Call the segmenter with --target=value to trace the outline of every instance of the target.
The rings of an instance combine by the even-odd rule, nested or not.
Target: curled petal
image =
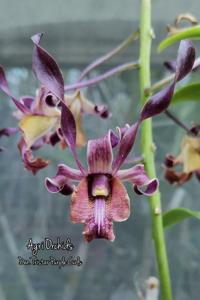
[[[145,171],[144,166],[145,165],[140,164],[128,169],[124,170],[120,170],[117,172],[117,176],[122,180],[126,181],[130,181],[134,186],[134,188],[135,192],[139,194],[150,195],[154,193],[157,190],[158,186],[158,180],[156,179],[149,179],[149,178]]]
[[[117,133],[118,131],[118,133],[120,141],[126,132],[130,127],[130,126],[131,125],[127,124],[123,127],[116,127]]]
[[[195,50],[190,40],[182,40],[179,47],[178,52],[176,63],[176,68],[175,81],[179,81],[185,77],[192,69],[195,61]]]
[[[20,129],[22,130],[27,147],[30,148],[35,142],[48,133],[55,127],[58,121],[59,120],[55,117],[41,116],[35,115],[27,115],[29,116],[24,116],[21,120],[19,124]]]
[[[43,34],[39,33],[31,37],[34,44],[33,55],[33,70],[36,76],[41,83],[45,86],[57,97],[61,100],[65,99],[64,98],[64,82],[63,77],[58,65],[52,56],[45,50],[39,45],[40,40]]]
[[[154,116],[166,110],[169,105],[173,95],[175,86],[177,82],[184,78],[192,69],[194,64],[195,58],[195,50],[192,45],[190,41],[186,40],[182,40],[179,47],[176,63],[176,68],[175,77],[173,82],[170,86],[166,87],[162,90],[150,97],[151,98],[147,101],[142,110],[140,119],[141,121],[153,116]]]
[[[59,175],[54,176],[56,177],[50,178],[46,178],[45,183],[45,185],[48,191],[52,193],[58,193],[58,192],[64,195],[69,195],[73,193],[73,189],[68,183],[65,176]]]
[[[127,129],[122,137],[122,138],[119,145],[119,149],[116,157],[113,163],[113,172],[116,173],[124,161],[127,157],[131,150],[134,144],[136,136],[139,126],[139,122],[134,123],[131,127]]]
[[[88,171],[90,173],[112,173],[112,164],[113,156],[111,140],[111,131],[109,131],[107,135],[105,137],[93,140],[89,140],[88,142],[87,151]]]
[[[30,113],[30,112],[29,108],[15,98],[12,94],[12,93],[9,88],[6,78],[4,70],[2,66],[0,66],[0,88],[4,93],[10,97],[11,97],[12,100],[16,106],[22,113],[26,114]]]
[[[19,143],[18,146],[25,168],[33,173],[34,176],[39,170],[44,168],[48,166],[49,162],[50,161],[45,160],[40,157],[33,157],[32,151],[29,148],[28,150],[25,142],[23,138],[22,138]]]
[[[153,179],[151,180],[149,179],[145,184],[141,185],[136,185],[135,183],[134,187],[134,191],[138,194],[141,195],[145,195],[149,196],[153,194],[157,191],[159,184],[159,183],[157,179]]]

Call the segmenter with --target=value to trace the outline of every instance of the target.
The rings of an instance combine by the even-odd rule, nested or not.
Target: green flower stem
[[[158,192],[149,198],[150,207],[152,219],[152,233],[154,241],[156,254],[157,264],[159,275],[161,287],[162,300],[172,300],[170,279],[167,256],[165,242],[164,232],[162,219],[161,202],[160,193]],[[151,43],[152,36],[151,23],[151,0],[141,0],[141,14],[140,37],[140,81],[141,103],[143,106],[146,101],[148,96],[145,91],[149,89],[151,85],[150,63]],[[154,156],[154,150],[152,128],[152,121],[153,120],[149,119],[143,122],[141,130],[142,138],[142,151],[144,156],[145,166],[148,174],[150,178],[156,177],[155,163]]]

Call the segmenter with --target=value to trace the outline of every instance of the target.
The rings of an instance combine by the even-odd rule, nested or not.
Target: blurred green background
[[[131,201],[131,217],[124,223],[115,223],[116,239],[114,243],[97,239],[88,245],[83,242],[82,235],[83,225],[74,225],[69,220],[69,206],[70,198],[59,195],[51,195],[44,188],[44,177],[55,175],[57,163],[64,163],[74,166],[71,154],[68,150],[62,151],[57,147],[46,146],[38,152],[52,161],[51,165],[34,176],[24,170],[16,146],[19,136],[8,138],[2,138],[1,143],[7,150],[0,155],[0,244],[0,300],[44,300],[48,299],[73,300],[102,300],[137,299],[137,290],[143,290],[145,280],[151,275],[156,275],[154,252],[151,235],[148,198],[136,196],[128,185]],[[66,84],[76,82],[81,71],[89,62],[113,48],[139,26],[139,0],[110,1],[78,0],[72,1],[68,0],[50,1],[0,0],[0,63],[6,68],[7,76],[11,89],[16,97],[23,95],[34,95],[38,84],[31,71],[32,44],[29,37],[36,32],[46,32],[42,44],[56,59],[62,68]],[[166,235],[174,298],[178,300],[199,299],[200,290],[199,281],[200,277],[199,258],[200,251],[199,224],[197,220],[190,219],[166,231]],[[88,138],[92,138],[103,135],[107,129],[133,122],[137,117],[140,108],[138,104],[139,99],[138,78],[137,70],[133,70],[114,77],[98,85],[84,90],[88,98],[96,103],[106,103],[114,115],[110,120],[101,120],[89,115],[84,118],[84,125]],[[174,188],[164,181],[162,164],[166,153],[178,154],[180,142],[185,133],[163,115],[154,118],[154,140],[157,148],[156,155],[156,163],[162,196],[164,210],[180,206],[200,210],[199,182],[194,178],[182,187]],[[73,255],[79,255],[83,261],[82,267],[68,266],[60,269],[55,266],[47,267],[27,266],[23,267],[18,265],[17,256],[30,257],[30,252],[24,247],[31,236],[35,242],[41,242],[46,236],[55,239],[58,235],[64,239],[70,236],[75,247]],[[166,59],[175,58],[178,45],[169,48],[160,55],[156,54],[156,47],[161,39],[166,36],[166,24],[171,23],[179,13],[189,12],[200,18],[199,1],[168,1],[154,0],[153,5],[153,25],[156,36],[152,48],[152,82],[157,81],[167,74],[161,63]],[[191,102],[171,108],[177,115],[190,126],[195,122],[199,122],[199,112],[200,104]],[[97,75],[106,69],[120,63],[137,59],[139,46],[137,41],[125,52],[97,70],[91,72],[90,77]],[[12,114],[14,107],[10,99],[0,92],[1,101],[0,118],[0,127],[17,126]],[[139,154],[139,134],[137,144],[129,158]],[[81,159],[85,163],[85,148],[78,151]],[[50,253],[40,252],[39,257],[48,257]],[[193,79],[198,81],[200,77],[198,72]],[[52,255],[61,256],[60,252],[51,253]],[[199,52],[199,45],[197,41],[197,55]]]

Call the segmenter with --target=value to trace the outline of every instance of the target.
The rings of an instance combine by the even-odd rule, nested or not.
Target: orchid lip
[[[108,198],[111,192],[110,179],[111,181],[111,175],[105,174],[91,174],[89,175],[88,176],[88,192],[92,199],[96,198],[97,197],[101,197]]]

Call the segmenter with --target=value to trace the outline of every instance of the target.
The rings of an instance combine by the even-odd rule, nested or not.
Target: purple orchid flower
[[[77,157],[76,148],[76,125],[72,114],[65,104],[62,103],[61,125],[63,136],[72,151],[78,167],[78,171],[63,164],[59,165],[56,176],[55,177],[46,179],[46,187],[49,192],[54,193],[61,193],[65,195],[72,194],[71,207],[71,220],[76,223],[83,223],[85,226],[84,234],[85,240],[89,242],[95,238],[104,238],[113,241],[115,237],[113,231],[113,221],[124,221],[129,217],[130,211],[130,202],[129,197],[122,181],[127,181],[131,182],[136,193],[141,194],[150,195],[156,191],[158,187],[158,179],[149,179],[142,164],[136,165],[129,169],[119,170],[126,159],[134,144],[137,132],[141,122],[148,118],[163,112],[169,105],[172,97],[176,82],[180,80],[191,71],[194,61],[195,54],[194,49],[189,41],[182,41],[179,48],[176,67],[176,73],[174,81],[171,85],[151,97],[144,106],[140,114],[139,121],[132,125],[131,127],[127,126],[122,129],[118,128],[118,136],[110,129],[107,135],[102,138],[89,141],[87,147],[87,159],[88,167],[86,170]],[[51,91],[56,94],[58,88],[54,79]],[[113,159],[113,147],[118,147],[117,155]],[[72,182],[79,182],[77,187],[72,187]]]
[[[75,156],[79,169],[73,169],[63,164],[59,165],[57,173],[55,177],[46,179],[46,186],[49,192],[54,193],[60,193],[67,195],[72,193],[71,210],[71,220],[76,223],[81,223],[85,224],[84,235],[85,240],[88,242],[96,238],[104,238],[113,241],[115,237],[113,230],[113,221],[119,222],[124,221],[130,216],[130,200],[123,182],[127,181],[132,184],[136,193],[140,194],[150,195],[155,192],[158,186],[158,179],[149,179],[142,164],[137,165],[129,169],[119,170],[133,146],[138,126],[138,122],[131,127],[127,126],[122,129],[118,128],[118,136],[111,129],[104,137],[97,139],[89,140],[87,146],[87,158],[88,168],[85,169]],[[75,122],[69,122],[71,115],[67,107],[63,105],[62,110],[61,125],[63,133],[67,143],[70,144],[73,150],[76,136]],[[118,146],[118,153],[114,160],[113,156],[113,147]],[[78,186],[72,189],[72,182],[79,182]]]
[[[15,98],[9,88],[5,73],[3,67],[0,66],[0,89],[6,93],[12,100],[17,108],[17,110],[13,114],[19,121],[18,128],[4,128],[0,130],[0,136],[10,136],[15,133],[20,132],[22,136],[18,144],[18,146],[25,168],[35,174],[41,169],[46,167],[50,162],[39,157],[34,158],[32,150],[36,150],[46,144],[50,144],[53,146],[60,142],[61,149],[64,149],[67,145],[63,137],[62,131],[60,127],[60,120],[61,114],[60,101],[62,100],[72,112],[75,119],[77,130],[77,138],[76,143],[79,147],[85,145],[86,141],[85,133],[82,128],[82,114],[86,113],[106,118],[110,116],[107,107],[103,105],[96,105],[91,102],[78,90],[72,94],[68,94],[64,93],[64,81],[60,70],[56,62],[49,54],[49,53],[39,46],[39,42],[41,38],[41,33],[32,37],[34,43],[33,60],[33,69],[38,79],[41,79],[42,85],[37,92],[35,97],[27,96],[22,96],[19,100]],[[51,83],[52,73],[56,82],[57,90],[52,93],[51,90],[52,85]],[[45,61],[44,69],[42,69],[42,61]],[[45,76],[46,80],[42,80]],[[0,148],[1,152],[4,148]]]

